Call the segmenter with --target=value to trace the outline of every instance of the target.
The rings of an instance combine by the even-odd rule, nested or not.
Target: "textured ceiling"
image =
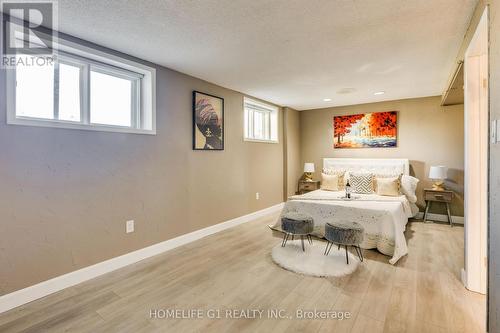
[[[95,0],[59,0],[59,30],[73,35],[259,98],[301,110],[305,109],[435,95],[440,95],[453,68],[453,63],[477,0],[223,0],[151,0],[143,1]],[[386,91],[384,95],[372,95],[378,91]],[[324,102],[323,98],[331,98],[331,102]]]

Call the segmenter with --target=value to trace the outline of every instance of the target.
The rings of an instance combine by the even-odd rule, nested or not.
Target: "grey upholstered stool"
[[[337,244],[339,251],[341,246],[345,246],[347,265],[349,262],[347,247],[352,245],[355,249],[361,262],[363,259],[362,252],[359,245],[363,240],[364,233],[364,229],[359,223],[353,222],[333,222],[325,224],[325,237],[328,242],[324,254],[327,255],[329,254],[333,244]]]
[[[295,236],[300,236],[301,240],[302,246],[303,251],[305,251],[304,242],[304,237],[307,237],[308,241],[312,244],[311,234],[314,228],[313,218],[307,215],[302,213],[293,212],[289,212],[284,214],[281,218],[281,225],[282,229],[285,233],[282,243],[282,247],[284,247],[291,235],[293,241]]]

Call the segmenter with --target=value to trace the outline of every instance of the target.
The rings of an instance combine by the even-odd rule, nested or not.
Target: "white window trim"
[[[113,74],[118,74],[126,76],[130,78],[129,72],[134,72],[143,76],[141,83],[140,92],[140,116],[148,119],[141,119],[141,122],[151,122],[151,129],[145,129],[119,126],[95,124],[91,124],[89,119],[82,119],[83,123],[77,123],[69,121],[49,119],[43,119],[27,117],[18,117],[16,114],[16,73],[15,69],[6,69],[7,124],[12,125],[59,128],[123,133],[156,135],[156,69],[152,67],[76,43],[53,36],[53,42],[54,48],[60,51],[84,58],[92,63],[92,66],[98,67],[100,63],[116,67]],[[81,110],[90,106],[82,105]],[[109,72],[109,67],[104,69]],[[82,103],[87,103],[84,98]],[[89,83],[88,78],[85,82]],[[83,89],[89,89],[88,86]]]
[[[243,112],[245,113],[245,105],[248,102],[259,106],[267,110],[272,113],[272,112],[276,112],[277,121],[276,136],[276,140],[257,139],[246,137],[245,133],[247,129],[244,128],[248,125],[246,122],[246,117],[244,113],[243,120],[243,127],[244,131],[243,136],[243,141],[246,142],[264,143],[273,144],[279,144],[279,108],[273,105],[261,102],[251,98],[245,96],[243,99]]]

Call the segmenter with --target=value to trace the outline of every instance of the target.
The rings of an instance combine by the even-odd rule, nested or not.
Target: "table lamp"
[[[315,170],[314,163],[305,163],[304,166],[304,171],[305,175],[304,180],[307,181],[313,181],[312,177],[312,173],[316,171]]]
[[[444,189],[443,185],[445,180],[447,176],[447,168],[444,166],[431,166],[430,168],[429,175],[429,179],[434,180],[434,183],[432,187],[433,190],[443,191]]]

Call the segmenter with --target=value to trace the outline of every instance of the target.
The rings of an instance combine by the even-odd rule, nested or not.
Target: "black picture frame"
[[[209,151],[224,151],[225,131],[224,106],[224,99],[221,97],[198,91],[193,91],[192,98],[193,125],[192,148],[194,150]],[[210,112],[213,116],[203,119],[208,123],[204,124],[200,122],[200,117],[197,118],[197,106],[202,97],[209,102],[204,104],[205,107],[211,107],[212,111]],[[220,135],[216,135],[218,130],[220,130]],[[215,105],[217,101],[221,105]],[[220,106],[220,112],[216,109]],[[205,142],[201,148],[203,140]],[[211,106],[207,106],[208,103]],[[219,119],[220,116],[223,119]]]

